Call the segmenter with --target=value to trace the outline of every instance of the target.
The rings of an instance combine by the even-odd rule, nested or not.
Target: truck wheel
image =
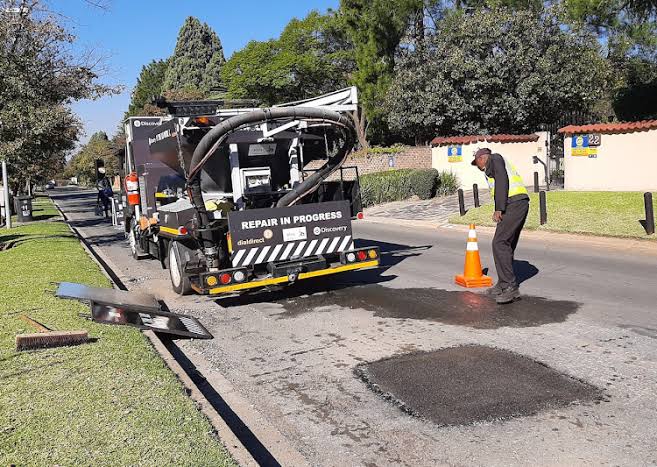
[[[168,265],[173,290],[180,295],[187,295],[192,291],[190,278],[184,273],[183,255],[182,255],[180,250],[179,243],[175,241],[169,242]]]
[[[142,259],[144,255],[139,245],[139,241],[137,237],[137,228],[136,220],[133,218],[130,223],[130,228],[127,234],[128,240],[133,258],[137,260]]]

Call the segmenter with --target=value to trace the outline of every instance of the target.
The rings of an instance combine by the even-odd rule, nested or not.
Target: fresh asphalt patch
[[[494,299],[488,296],[467,291],[452,291],[430,288],[409,288],[399,289],[386,287],[379,284],[372,284],[356,287],[349,284],[342,288],[338,282],[329,290],[316,290],[310,283],[305,290],[300,284],[301,288],[285,290],[270,298],[273,302],[282,305],[286,312],[280,315],[281,318],[289,318],[305,313],[337,306],[350,309],[362,309],[373,312],[376,317],[387,318],[426,320],[481,329],[494,329],[502,327],[531,327],[554,323],[563,322],[579,309],[579,304],[573,301],[555,300],[532,296],[524,296],[518,301],[505,305],[497,305]]]
[[[408,354],[359,365],[354,372],[374,391],[400,407],[406,413],[429,420],[441,426],[462,425],[501,420],[534,414],[546,409],[562,407],[577,403],[605,400],[605,396],[601,390],[594,386],[561,373],[544,364],[510,351],[477,345],[469,345],[442,349],[437,351]]]

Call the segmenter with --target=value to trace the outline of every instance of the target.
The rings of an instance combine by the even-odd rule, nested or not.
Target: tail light
[[[341,263],[345,264],[361,262],[368,260],[376,260],[379,256],[379,252],[378,248],[365,248],[367,249],[362,249],[345,252],[341,254]]]
[[[226,285],[230,283],[232,280],[232,275],[228,273],[224,273],[220,275],[220,281],[222,285]]]

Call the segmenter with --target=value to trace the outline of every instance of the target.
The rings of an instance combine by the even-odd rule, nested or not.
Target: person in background
[[[107,177],[105,167],[98,167],[98,177],[96,187],[98,191],[97,202],[97,214],[100,215],[104,211],[105,218],[109,218],[109,212],[111,199],[113,196],[113,192],[110,181]]]
[[[513,268],[514,254],[529,211],[529,195],[521,177],[513,165],[499,154],[493,154],[489,148],[481,148],[476,151],[472,165],[484,172],[495,204],[493,220],[497,225],[492,244],[493,255],[498,276],[498,281],[495,286],[487,290],[487,294],[495,296],[496,302],[500,304],[511,303],[519,297],[519,286]]]

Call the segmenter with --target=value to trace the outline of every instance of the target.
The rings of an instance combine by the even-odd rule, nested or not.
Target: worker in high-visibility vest
[[[527,217],[529,206],[529,195],[521,177],[511,162],[505,159],[501,155],[492,153],[489,148],[481,148],[476,151],[472,164],[485,173],[490,190],[491,196],[494,200],[495,208],[493,220],[497,225],[492,244],[493,255],[498,276],[498,281],[495,286],[487,290],[487,294],[495,296],[496,302],[500,304],[510,303],[519,297],[519,287],[513,267],[514,255],[522,229]]]

